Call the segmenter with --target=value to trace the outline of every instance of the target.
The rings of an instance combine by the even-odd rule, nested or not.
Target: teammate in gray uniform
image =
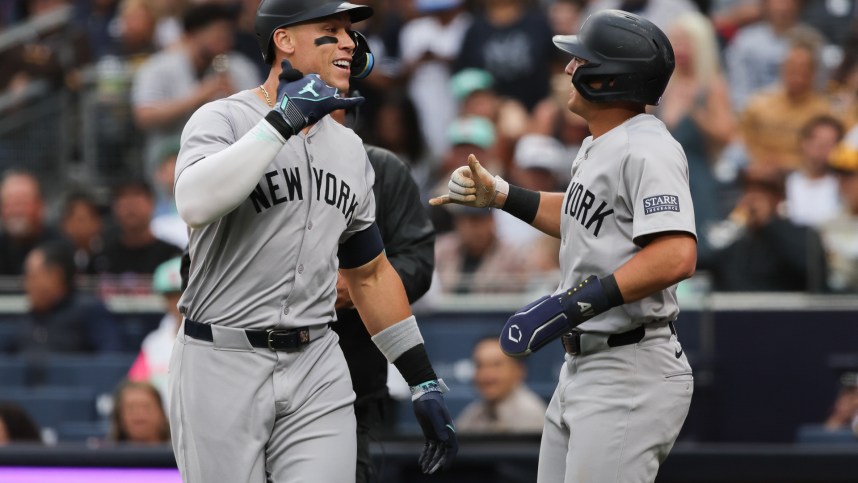
[[[674,285],[693,274],[696,262],[696,238],[685,153],[658,119],[645,113],[645,105],[658,103],[675,65],[673,51],[667,37],[651,22],[623,11],[609,10],[590,15],[576,36],[554,36],[554,44],[574,57],[565,69],[573,83],[567,107],[587,120],[592,135],[585,140],[571,168],[572,180],[565,194],[527,191],[490,174],[471,156],[469,164],[452,173],[448,194],[432,200],[433,204],[455,203],[504,209],[550,235],[560,238],[561,284],[553,294],[545,296],[514,313],[499,336],[505,353],[521,358],[560,337],[568,355],[546,414],[539,459],[538,482],[651,482],[676,439],[687,414],[693,389],[692,372],[672,325],[679,312]]]
[[[295,0],[264,0],[258,8],[256,27],[264,59],[273,67],[264,85],[203,106],[190,119],[183,132],[175,183],[177,209],[190,228],[190,269],[188,286],[178,304],[184,319],[170,361],[169,410],[174,450],[184,482],[308,482],[337,483],[354,481],[356,444],[353,390],[346,363],[329,323],[334,321],[338,267],[373,341],[412,386],[414,411],[427,439],[419,463],[426,474],[449,466],[457,450],[455,432],[442,395],[447,387],[434,374],[400,280],[385,256],[378,228],[374,221],[373,172],[360,139],[326,114],[361,103],[361,98],[344,98],[352,74],[366,73],[368,58],[360,36],[350,30],[352,22],[369,18],[373,9],[340,1]]]

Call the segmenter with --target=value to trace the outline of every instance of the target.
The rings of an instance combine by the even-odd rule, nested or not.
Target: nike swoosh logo
[[[683,349],[681,347],[677,352],[675,349],[675,356],[678,360],[680,358],[683,353]]]

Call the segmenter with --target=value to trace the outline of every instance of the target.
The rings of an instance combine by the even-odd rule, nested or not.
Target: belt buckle
[[[299,330],[293,329],[271,329],[267,330],[267,344],[269,349],[273,351],[280,351],[300,347],[309,343],[310,339],[309,329],[305,328]]]

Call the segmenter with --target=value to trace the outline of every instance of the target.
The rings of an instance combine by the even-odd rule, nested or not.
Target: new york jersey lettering
[[[275,205],[288,201],[292,201],[296,199],[303,200],[303,190],[301,182],[300,173],[297,167],[281,170],[280,172],[276,170],[265,173],[262,183],[258,184],[249,197],[252,202],[257,213],[270,208]],[[281,183],[285,183],[284,187]]]
[[[563,213],[571,217],[581,224],[585,229],[593,231],[594,236],[598,237],[605,218],[614,213],[613,209],[608,207],[607,202],[599,199],[593,193],[586,189],[580,184],[576,182],[571,185],[567,193],[566,200],[563,209]],[[598,204],[594,211],[593,207]]]

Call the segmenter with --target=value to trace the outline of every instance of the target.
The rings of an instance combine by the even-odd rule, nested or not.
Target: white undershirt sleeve
[[[191,228],[198,228],[209,224],[219,219],[233,210],[243,202],[255,188],[265,171],[287,141],[279,132],[263,119],[242,137],[221,151],[207,156],[182,170],[178,176],[175,187],[175,198],[179,215]]]

